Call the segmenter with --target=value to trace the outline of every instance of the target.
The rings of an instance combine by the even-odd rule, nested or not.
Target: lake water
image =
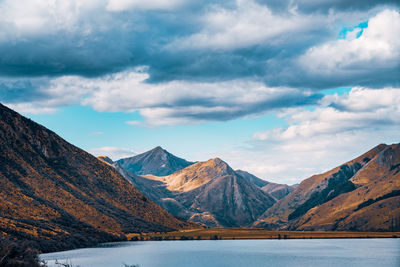
[[[74,266],[89,267],[122,267],[126,264],[137,264],[141,267],[171,267],[182,266],[189,267],[193,266],[204,267],[224,266],[228,267],[279,266],[341,266],[371,266],[375,267],[387,266],[400,267],[400,239],[303,239],[301,240],[211,240],[191,241],[144,241],[109,243],[93,248],[80,249],[46,254],[42,254],[41,258],[47,261],[49,266],[53,266],[56,259],[64,263],[67,258]]]

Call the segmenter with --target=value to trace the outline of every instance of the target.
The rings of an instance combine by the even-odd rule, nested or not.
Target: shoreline
[[[335,239],[358,238],[400,238],[400,232],[359,232],[337,231],[276,231],[260,229],[220,228],[211,228],[207,229],[198,229],[182,231],[147,233],[136,233],[126,234],[128,241],[147,241],[178,240],[234,240],[257,239]]]
[[[207,229],[195,229],[162,233],[158,232],[144,233],[134,233],[126,234],[127,240],[123,241],[124,240],[110,242],[100,243],[96,245],[87,247],[78,247],[73,249],[50,251],[52,252],[39,253],[40,255],[45,254],[61,252],[72,250],[91,248],[95,248],[102,244],[134,241],[183,241],[206,240],[273,240],[308,239],[357,239],[396,238],[394,239],[400,238],[400,232],[359,232],[337,231],[279,231],[259,229],[255,228],[251,229],[235,228],[209,228]]]

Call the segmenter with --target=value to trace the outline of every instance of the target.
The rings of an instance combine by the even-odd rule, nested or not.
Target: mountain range
[[[136,187],[154,201],[174,215],[180,218],[186,219],[211,227],[231,227],[250,226],[265,210],[273,205],[276,201],[275,199],[255,185],[236,173],[228,164],[220,159],[216,158],[203,162],[198,162],[174,173],[167,176],[156,176],[152,175],[138,176],[126,171],[116,162],[111,164]]]
[[[327,172],[313,176],[301,182],[299,186],[287,196],[276,203],[269,209],[255,222],[253,226],[272,229],[307,230],[341,230],[364,231],[384,231],[399,230],[400,208],[400,144],[389,145],[381,144],[360,156]]]
[[[166,176],[145,175],[139,176],[130,173],[117,163],[113,163],[116,168],[141,191],[161,206],[178,217],[190,220],[209,227],[255,227],[276,230],[282,229],[289,230],[344,230],[387,231],[398,228],[400,219],[399,200],[400,185],[399,166],[400,159],[399,155],[400,145],[389,145],[381,144],[362,155],[325,173],[312,176],[298,185],[291,185],[271,183],[242,170],[232,170],[228,164],[219,159],[212,159],[206,162],[198,162]],[[143,154],[149,154],[161,148],[157,148]]]
[[[160,207],[144,195],[112,167],[84,151],[68,143],[53,132],[0,104],[0,186],[1,190],[0,199],[0,235],[10,238],[33,240],[42,251],[56,250],[93,245],[100,242],[124,240],[127,233],[180,230],[184,228],[199,227],[192,223],[179,220]]]
[[[160,147],[132,157],[114,161],[105,156],[97,158],[65,141],[55,133],[0,104],[0,236],[33,241],[41,251],[59,250],[93,245],[102,242],[124,240],[129,233],[158,232],[198,228],[202,225],[208,227],[254,227],[275,230],[313,230],[400,231],[400,144],[387,145],[381,144],[360,156],[324,173],[311,176],[297,185],[290,185],[271,183],[242,170],[234,170],[223,160],[216,158],[201,162],[191,162],[175,156]]]
[[[175,156],[160,147],[158,147],[131,158],[114,161],[104,156],[98,158],[114,166],[123,176],[148,197],[175,216],[201,224],[208,227],[249,227],[262,214],[278,200],[287,195],[294,187],[286,185],[270,183],[247,172],[239,170],[235,171],[225,162],[218,158],[213,159],[203,162],[191,163]],[[166,166],[174,166],[176,171],[169,175],[154,175],[160,173],[157,166],[163,171]],[[131,166],[144,166],[137,171]],[[150,162],[153,157],[156,163]],[[128,162],[134,162],[134,165],[129,165]]]

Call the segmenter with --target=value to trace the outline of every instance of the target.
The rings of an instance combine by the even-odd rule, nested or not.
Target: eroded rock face
[[[0,235],[3,235],[36,241],[37,246],[44,251],[66,249],[82,246],[87,246],[102,242],[124,239],[124,234],[131,232],[154,231],[165,231],[182,228],[191,225],[177,219],[157,205],[139,191],[111,166],[97,159],[88,153],[70,144],[51,131],[11,110],[0,104]]]
[[[369,231],[389,231],[400,228],[400,224],[395,225],[391,222],[400,221],[400,209],[398,205],[400,198],[400,169],[400,144],[394,145],[380,145],[357,158],[323,174],[313,176],[305,180],[291,193],[285,198],[279,201],[256,221],[255,226],[273,229],[310,230],[346,230]]]
[[[193,162],[189,162],[181,158],[175,156],[170,153],[159,146],[147,152],[128,158],[121,159],[116,162],[122,167],[126,170],[133,174],[140,175],[150,175],[163,176],[171,174],[188,166],[194,163]]]

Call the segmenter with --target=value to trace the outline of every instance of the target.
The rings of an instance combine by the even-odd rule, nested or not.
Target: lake
[[[40,257],[48,262],[49,266],[53,266],[56,259],[63,263],[68,259],[74,266],[89,267],[105,267],[118,266],[122,267],[126,264],[137,264],[141,267],[168,267],[185,266],[206,267],[221,266],[232,267],[241,266],[245,267],[254,266],[355,266],[387,266],[400,267],[400,239],[315,239],[267,240],[215,240],[183,241],[144,241],[109,243],[103,244],[96,247],[44,254]]]

